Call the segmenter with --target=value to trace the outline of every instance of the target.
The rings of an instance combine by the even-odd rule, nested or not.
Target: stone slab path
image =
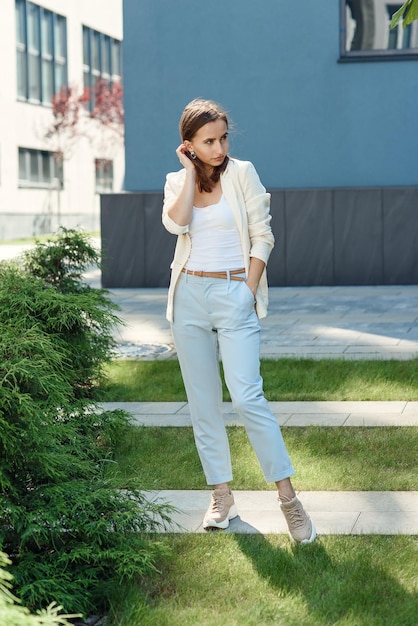
[[[418,285],[405,286],[339,287],[301,287],[287,288],[277,287],[269,289],[269,315],[261,321],[261,357],[266,358],[296,357],[301,358],[340,358],[353,360],[368,359],[409,359],[418,358]],[[109,296],[121,307],[120,316],[126,325],[115,334],[121,346],[121,355],[133,358],[152,359],[176,358],[169,325],[165,317],[167,290],[162,288],[148,289],[112,289]]]
[[[393,535],[402,534],[418,535],[418,491],[371,491],[364,492],[350,491],[299,492],[301,499],[314,520],[319,534],[346,534],[350,535],[371,534]],[[340,427],[418,426],[418,402],[271,402],[270,405],[280,424],[287,427],[298,427],[314,425]],[[260,491],[233,491],[240,516],[232,521],[227,532],[244,533],[287,533],[285,521],[280,511],[274,490]],[[210,500],[210,490],[163,490],[148,493],[150,498],[170,503],[180,511],[172,517],[177,526],[170,527],[169,532],[203,532],[202,519]],[[146,402],[142,403],[102,403],[102,408],[106,410],[123,409],[129,412],[137,426],[180,427],[192,426],[187,402],[171,402],[156,403]],[[227,425],[239,425],[239,420],[230,403],[224,403],[224,416]]]
[[[376,427],[381,426],[418,426],[418,402],[395,401],[385,402],[376,401],[364,402],[349,401],[345,402],[330,401],[328,402],[269,402],[270,407],[281,426],[354,426]],[[187,402],[111,402],[100,405],[107,410],[121,409],[128,411],[137,425],[152,426],[192,426]],[[240,425],[238,415],[234,411],[231,403],[223,403],[225,423],[229,425]]]
[[[300,491],[298,495],[315,523],[318,535],[368,535],[372,534],[387,535],[418,534],[418,491],[397,492],[315,491],[308,492]],[[287,533],[287,526],[278,504],[275,491],[234,491],[234,498],[240,515],[230,522],[230,527],[224,532],[263,534],[274,534]],[[202,519],[210,501],[210,490],[165,490],[150,494],[151,499],[171,504],[181,511],[171,518],[177,526],[170,527],[169,532],[205,532],[202,527]]]

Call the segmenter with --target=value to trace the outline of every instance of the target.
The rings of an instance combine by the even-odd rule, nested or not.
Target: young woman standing
[[[183,169],[167,175],[164,193],[163,222],[168,231],[178,236],[168,296],[167,317],[170,322],[189,404],[196,445],[207,482],[213,489],[210,505],[203,522],[204,529],[227,528],[230,520],[238,515],[229,483],[233,477],[228,439],[223,419],[219,358],[222,360],[225,379],[235,409],[242,421],[267,481],[276,482],[280,506],[286,518],[291,537],[297,542],[306,543],[313,541],[316,535],[315,526],[296,496],[290,478],[294,471],[282,437],[281,430],[264,397],[260,372],[260,326],[258,320],[266,315],[268,302],[266,266],[274,241],[270,225],[270,197],[261,183],[253,164],[228,157],[228,118],[226,112],[214,101],[196,99],[187,105],[180,120],[181,143],[176,152]]]

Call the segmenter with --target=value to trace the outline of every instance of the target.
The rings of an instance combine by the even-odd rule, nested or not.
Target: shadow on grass
[[[417,622],[417,594],[409,593],[379,562],[379,557],[374,558],[374,539],[367,537],[359,537],[355,538],[358,549],[355,550],[356,558],[350,558],[350,547],[354,538],[338,538],[338,553],[335,539],[330,539],[332,551],[326,549],[327,538],[317,540],[313,544],[302,546],[295,545],[290,552],[274,545],[274,538],[257,535],[236,534],[234,537],[243,554],[249,559],[260,576],[267,580],[270,586],[279,592],[298,595],[305,601],[309,614],[323,623],[334,624],[342,622],[364,626],[415,626]],[[385,543],[386,553],[390,553],[390,537],[379,537],[379,541]]]

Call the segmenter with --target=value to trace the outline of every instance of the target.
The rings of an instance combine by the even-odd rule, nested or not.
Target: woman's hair
[[[206,124],[218,120],[224,120],[228,129],[229,125],[228,116],[224,109],[214,101],[201,99],[194,99],[185,108],[180,119],[179,128],[180,134],[182,141],[191,141],[200,128]],[[200,191],[211,192],[214,186],[219,180],[222,173],[226,168],[229,158],[227,155],[222,164],[214,168],[212,173],[209,176],[203,164],[197,157],[193,162],[196,168],[197,181]]]

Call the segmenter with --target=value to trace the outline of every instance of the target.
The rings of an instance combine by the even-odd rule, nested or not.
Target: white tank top
[[[220,271],[244,268],[244,260],[240,236],[232,211],[223,195],[218,203],[202,208],[193,207],[192,220],[189,227],[189,233],[191,240],[191,251],[185,267],[193,271]]]

